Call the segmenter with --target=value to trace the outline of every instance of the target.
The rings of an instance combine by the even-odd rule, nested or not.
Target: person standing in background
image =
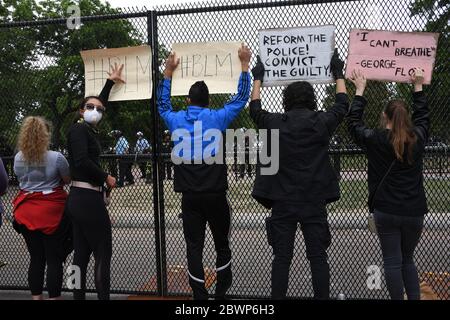
[[[121,158],[119,160],[119,179],[117,183],[117,187],[123,187],[126,179],[130,185],[134,183],[134,178],[131,171],[132,165],[132,161],[128,159]],[[129,144],[127,140],[121,131],[117,129],[116,134],[117,141],[115,147],[115,151],[116,155],[123,156],[129,154]]]
[[[172,144],[170,132],[167,129],[164,133],[162,143],[163,162],[162,163],[163,167],[162,174],[162,179],[165,180],[172,180],[172,166],[171,153],[173,144]]]
[[[139,156],[140,155],[147,154],[151,152],[151,146],[148,140],[144,138],[144,134],[140,131],[136,133],[137,139],[135,147],[136,159],[137,161]],[[140,169],[141,173],[141,178],[146,180],[147,176],[147,165],[148,161],[144,159],[143,161],[138,161],[138,165]]]

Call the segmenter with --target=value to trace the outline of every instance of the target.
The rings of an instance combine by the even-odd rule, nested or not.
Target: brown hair
[[[39,164],[43,162],[50,143],[50,126],[44,118],[40,117],[32,116],[25,118],[21,127],[18,139],[18,150],[22,152],[24,160],[29,164]]]
[[[403,157],[405,150],[405,145],[407,150],[407,162],[412,165],[413,159],[412,151],[417,140],[417,137],[413,130],[412,122],[408,113],[406,103],[401,100],[391,100],[385,108],[384,112],[388,120],[391,122],[392,126],[390,133],[390,141],[393,147],[396,158],[403,163]]]

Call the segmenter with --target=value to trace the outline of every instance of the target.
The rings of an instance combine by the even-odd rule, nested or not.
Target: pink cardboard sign
[[[353,70],[358,69],[362,70],[367,79],[386,81],[405,82],[410,82],[410,74],[415,67],[420,68],[424,70],[424,84],[430,84],[434,65],[439,33],[415,32],[400,32],[354,29],[350,33],[349,53],[347,58],[346,77],[350,77]]]

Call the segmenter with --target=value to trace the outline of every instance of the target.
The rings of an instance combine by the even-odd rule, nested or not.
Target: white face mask
[[[85,121],[92,125],[97,125],[95,124],[99,123],[102,118],[102,114],[100,113],[95,109],[93,110],[85,110],[83,116]]]

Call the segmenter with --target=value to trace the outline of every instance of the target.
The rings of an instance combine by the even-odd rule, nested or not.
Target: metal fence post
[[[152,49],[152,66],[153,92],[151,102],[152,109],[151,114],[153,129],[152,147],[153,151],[152,160],[153,182],[153,189],[154,191],[153,198],[155,229],[155,243],[157,274],[157,291],[159,296],[163,296],[167,295],[167,277],[165,241],[164,203],[164,189],[159,170],[159,163],[161,159],[160,153],[161,143],[159,132],[159,117],[157,109],[157,99],[156,95],[158,82],[158,51],[157,28],[157,17],[155,11],[148,11],[147,17],[148,43]]]

